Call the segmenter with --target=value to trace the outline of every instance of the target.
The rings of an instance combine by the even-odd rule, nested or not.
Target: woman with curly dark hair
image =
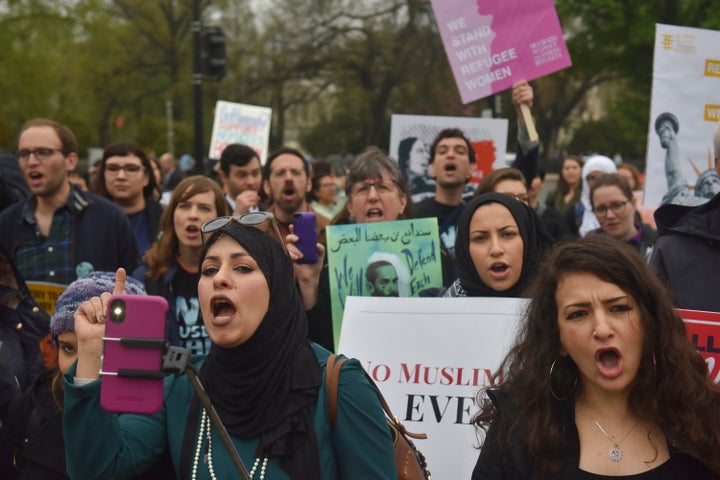
[[[478,398],[483,406],[473,422],[486,433],[485,439],[472,479],[641,479],[718,479],[720,470],[720,389],[708,379],[706,364],[687,339],[683,322],[673,309],[668,292],[655,277],[635,249],[607,236],[594,235],[558,247],[545,261],[531,287],[531,300],[517,341],[494,377],[499,387],[486,390],[490,400]]]

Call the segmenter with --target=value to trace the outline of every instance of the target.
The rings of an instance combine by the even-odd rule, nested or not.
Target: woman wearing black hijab
[[[307,324],[303,306],[293,282],[293,264],[283,246],[259,230],[232,220],[212,231],[202,226],[208,237],[202,253],[198,291],[203,320],[213,344],[207,357],[195,356],[192,362],[252,479],[339,479],[396,478],[392,442],[379,401],[356,359],[345,363],[340,379],[336,425],[331,433],[327,420],[324,369],[329,352],[307,340]],[[202,479],[239,478],[223,444],[185,376],[167,377],[162,411],[152,416],[108,414],[99,408],[99,381],[79,386],[77,378],[97,378],[98,366],[91,354],[80,347],[78,365],[66,375],[65,420],[68,472],[76,478],[129,478],[168,450],[180,478]],[[75,317],[80,345],[98,337],[87,333],[104,322],[95,312],[102,312],[109,294],[82,305]],[[124,273],[119,271],[116,291],[122,288]]]
[[[444,292],[443,296],[450,297],[471,296],[476,297],[519,297],[531,277],[535,272],[535,265],[542,253],[550,244],[551,238],[535,213],[531,208],[508,195],[497,193],[486,193],[474,198],[464,209],[458,222],[455,252],[456,256],[456,267],[459,272],[459,278]]]

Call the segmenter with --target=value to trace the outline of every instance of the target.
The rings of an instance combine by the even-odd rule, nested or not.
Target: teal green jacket
[[[179,465],[185,425],[194,391],[186,376],[168,376],[165,382],[163,407],[156,415],[117,414],[105,412],[100,405],[100,380],[81,386],[74,385],[75,365],[65,374],[65,387],[63,425],[66,449],[67,471],[71,478],[94,479],[128,479],[146,470],[168,450],[176,472],[180,471]],[[364,375],[359,361],[352,359],[344,364],[341,371],[338,398],[337,421],[332,433],[327,422],[327,396],[324,380],[326,362],[329,352],[318,345],[312,344],[323,373],[323,379],[314,413],[314,427],[318,442],[322,480],[348,479],[396,479],[396,470],[392,440],[378,397]],[[219,479],[240,478],[215,429],[213,427],[212,453],[215,476]],[[252,469],[258,439],[232,439],[247,470]],[[265,478],[273,480],[290,479],[275,460],[270,459]],[[209,480],[210,476],[207,465],[200,458],[197,480]],[[197,441],[197,432],[190,452],[185,453],[193,462]],[[193,363],[198,370],[204,356],[193,357]]]

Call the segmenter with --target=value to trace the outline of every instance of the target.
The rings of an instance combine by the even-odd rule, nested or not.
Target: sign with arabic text
[[[327,226],[327,249],[334,338],[338,345],[346,296],[417,297],[424,289],[442,287],[441,254],[436,217],[387,222]]]

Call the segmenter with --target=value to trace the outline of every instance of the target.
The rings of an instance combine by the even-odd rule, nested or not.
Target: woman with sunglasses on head
[[[162,296],[168,301],[169,307],[167,315],[167,336],[170,343],[187,348],[193,353],[208,353],[211,341],[203,327],[201,315],[197,305],[198,298],[197,285],[200,275],[198,268],[199,260],[202,250],[201,227],[207,221],[229,213],[228,206],[221,189],[217,183],[205,176],[192,176],[182,180],[175,189],[160,221],[161,233],[160,237],[142,258],[142,265],[133,272],[133,277],[144,282],[148,294]]]
[[[541,265],[542,275],[537,276],[529,289],[531,299],[516,342],[494,376],[496,385],[477,395],[481,409],[473,421],[484,433],[484,441],[472,478],[477,479],[634,479],[718,479],[720,472],[720,390],[708,377],[707,366],[687,338],[683,322],[674,311],[669,294],[636,251],[621,242],[604,235],[590,235],[580,240],[559,246]]]
[[[205,389],[251,478],[307,480],[356,479],[395,479],[396,471],[392,441],[377,394],[364,375],[358,360],[347,361],[341,369],[336,422],[331,432],[328,422],[324,371],[329,352],[307,340],[307,322],[303,306],[294,284],[293,264],[283,244],[257,228],[245,225],[242,217],[212,220],[204,229],[205,244],[200,257],[201,278],[198,285],[199,301],[204,324],[213,342],[209,354],[190,359]],[[197,480],[239,478],[227,451],[185,375],[166,377],[163,407],[156,415],[115,414],[104,412],[99,405],[100,380],[81,385],[83,379],[97,379],[104,326],[104,310],[110,294],[105,294],[81,305],[75,317],[78,340],[78,362],[65,377],[65,418],[68,470],[72,478],[128,478],[168,450],[179,477]],[[114,292],[123,290],[124,271],[119,270]]]
[[[642,257],[647,259],[657,238],[657,233],[650,225],[639,223],[635,208],[636,202],[633,192],[625,178],[617,174],[605,174],[598,177],[593,184],[590,194],[592,209],[601,227],[591,233],[603,233],[619,240],[627,242],[639,250]]]
[[[550,236],[533,210],[527,205],[517,200],[508,194],[491,192],[479,195],[468,202],[459,219],[455,250],[456,261],[459,277],[441,295],[447,297],[519,297],[536,270],[536,264],[552,241]]]

